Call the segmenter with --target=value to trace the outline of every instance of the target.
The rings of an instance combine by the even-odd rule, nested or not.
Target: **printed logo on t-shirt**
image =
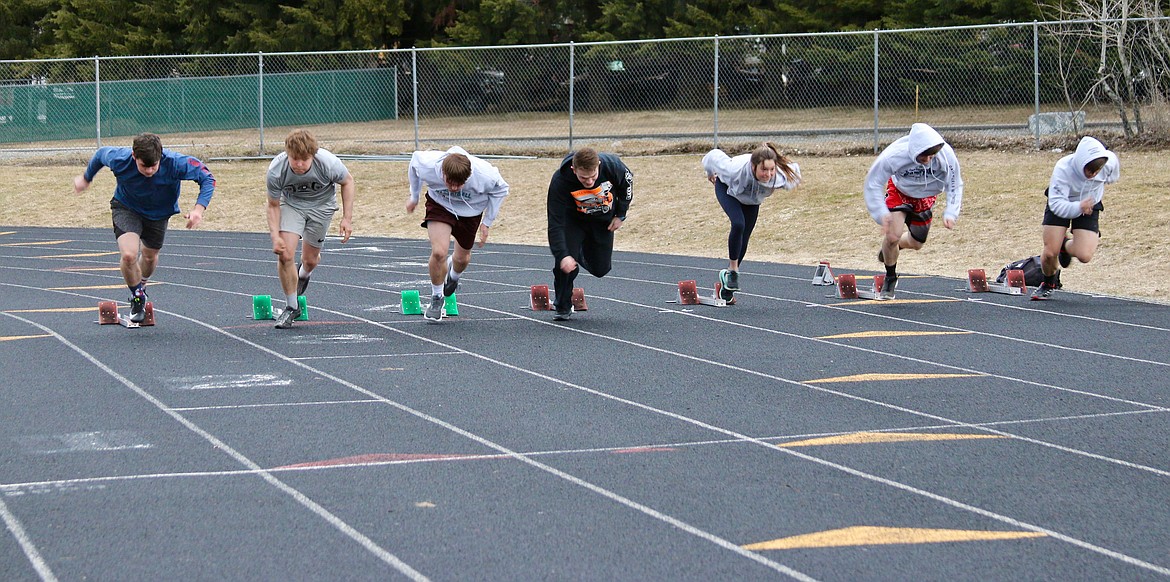
[[[612,183],[606,180],[592,188],[578,190],[571,192],[576,204],[578,211],[588,215],[603,214],[610,212],[613,202]]]

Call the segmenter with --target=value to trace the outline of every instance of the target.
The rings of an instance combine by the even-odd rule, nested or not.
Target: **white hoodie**
[[[792,163],[792,167],[796,174],[796,178],[790,181],[778,167],[774,178],[766,182],[761,182],[756,179],[750,161],[751,154],[742,154],[732,158],[720,149],[713,149],[704,156],[701,163],[708,175],[714,175],[728,187],[728,195],[746,205],[759,205],[778,188],[793,190],[800,182],[800,170],[798,164]]]
[[[945,193],[946,204],[944,218],[957,220],[960,212],[963,186],[958,159],[953,149],[936,130],[924,123],[914,123],[908,134],[890,144],[877,158],[868,172],[864,186],[864,197],[871,217],[880,225],[889,211],[885,203],[887,182],[892,178],[897,189],[910,198],[925,198]],[[927,166],[919,163],[914,159],[922,152],[942,143],[943,147]]]
[[[437,151],[417,151],[413,153],[408,170],[408,178],[410,186],[410,201],[418,203],[422,192],[422,186],[426,185],[428,198],[458,217],[469,217],[483,214],[481,224],[490,228],[498,214],[503,200],[509,194],[509,186],[502,178],[497,168],[487,162],[469,154],[462,147],[454,146],[445,152]],[[452,192],[448,189],[441,169],[443,159],[454,152],[467,156],[472,166],[470,175],[460,191]]]
[[[1071,219],[1082,216],[1081,201],[1091,198],[1095,204],[1101,202],[1105,184],[1116,182],[1119,178],[1119,160],[1116,154],[1106,149],[1104,145],[1094,138],[1086,136],[1081,139],[1074,153],[1063,157],[1055,165],[1048,190],[1048,206],[1054,214],[1062,218]],[[1088,180],[1084,175],[1084,166],[1093,160],[1104,156],[1109,159],[1094,178]]]

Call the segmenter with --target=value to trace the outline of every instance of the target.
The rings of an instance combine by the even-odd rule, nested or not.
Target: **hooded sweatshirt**
[[[791,163],[796,176],[795,180],[789,180],[779,168],[773,178],[763,183],[756,179],[750,161],[751,154],[744,154],[733,157],[718,149],[713,149],[705,155],[702,161],[703,168],[709,176],[715,176],[728,187],[727,194],[746,205],[759,205],[778,188],[793,190],[800,182],[800,169],[796,163]]]
[[[868,172],[864,186],[864,197],[871,217],[880,225],[889,211],[885,203],[887,181],[892,179],[898,190],[908,197],[921,199],[945,193],[946,204],[944,218],[957,220],[960,212],[963,187],[959,163],[954,151],[938,132],[927,124],[914,123],[908,135],[893,142],[879,155]],[[916,159],[921,153],[941,143],[944,147],[932,158],[929,164],[920,164]]]
[[[1106,149],[1102,143],[1091,137],[1086,136],[1081,139],[1074,153],[1061,158],[1054,167],[1048,190],[1048,206],[1054,214],[1062,218],[1073,219],[1082,215],[1080,203],[1086,199],[1092,199],[1095,204],[1101,202],[1105,184],[1116,182],[1119,178],[1119,160],[1116,154]],[[1109,159],[1094,178],[1088,180],[1084,175],[1084,167],[1093,160],[1104,156]]]
[[[437,151],[416,151],[412,156],[408,170],[408,178],[410,186],[410,201],[417,203],[421,196],[423,184],[427,187],[427,197],[458,217],[470,217],[482,214],[481,224],[490,228],[497,216],[504,198],[509,194],[509,186],[502,178],[497,168],[485,161],[471,155],[460,147],[454,146],[445,152]],[[467,156],[471,163],[471,173],[461,190],[453,192],[448,189],[441,168],[443,160],[449,155],[456,153]]]

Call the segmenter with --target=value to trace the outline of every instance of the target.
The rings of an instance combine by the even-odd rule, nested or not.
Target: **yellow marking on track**
[[[817,339],[869,338],[901,337],[908,336],[954,335],[970,334],[972,332],[960,331],[901,331],[890,330],[886,331],[870,331],[821,336]]]
[[[1023,531],[993,531],[862,526],[854,526],[845,528],[783,538],[742,546],[748,550],[777,550],[877,545],[910,544],[1008,540],[1047,537],[1044,533]]]
[[[807,383],[855,382],[868,381],[885,381],[906,380],[929,379],[973,377],[982,376],[979,374],[944,374],[940,373],[932,374],[877,373],[861,374],[818,379],[806,380]]]
[[[858,432],[856,433],[809,439],[776,444],[781,447],[823,446],[834,445],[884,443],[926,441],[939,441],[1007,438],[999,435],[977,434],[933,433]]]
[[[57,240],[53,241],[42,241],[30,242],[8,243],[0,244],[0,246],[12,247],[19,246],[42,246],[66,244],[66,243],[75,242],[71,240]]]
[[[116,251],[111,252],[100,252],[90,253],[72,254],[50,255],[38,256],[32,258],[41,259],[70,258],[79,258],[94,257],[116,255],[120,254]]]
[[[43,334],[41,335],[35,335],[13,336],[0,336],[0,342],[5,341],[10,341],[17,340],[27,339],[46,338],[52,336],[48,334]]]
[[[0,232],[0,236],[16,234],[17,231],[6,231],[4,232]]]
[[[5,313],[61,313],[84,312],[93,311],[98,308],[92,306],[90,307],[56,308],[29,309],[5,310]]]
[[[113,284],[111,285],[87,286],[77,286],[65,287],[47,288],[47,290],[58,290],[62,291],[81,290],[93,290],[116,289],[127,289],[126,284]],[[157,285],[162,283],[153,281],[147,283],[147,287]]]
[[[955,302],[964,301],[961,299],[890,299],[888,300],[860,300],[841,303],[835,303],[831,305],[840,306],[868,305],[879,304],[918,304],[948,302]]]
[[[115,266],[113,267],[70,267],[53,270],[57,272],[78,272],[101,271],[120,271],[120,267]]]

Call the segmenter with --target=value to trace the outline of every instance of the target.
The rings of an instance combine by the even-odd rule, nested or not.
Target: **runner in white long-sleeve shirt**
[[[405,208],[409,214],[415,210],[425,185],[427,198],[422,226],[427,229],[431,247],[429,271],[432,286],[431,301],[423,314],[426,319],[437,322],[444,316],[444,297],[454,294],[461,275],[469,264],[478,229],[479,235],[478,247],[482,247],[487,241],[489,228],[495,223],[504,198],[509,194],[509,185],[502,178],[496,167],[456,146],[444,151],[418,151],[413,153],[408,172],[410,196]],[[453,236],[456,242],[453,254],[448,259],[448,250]]]

